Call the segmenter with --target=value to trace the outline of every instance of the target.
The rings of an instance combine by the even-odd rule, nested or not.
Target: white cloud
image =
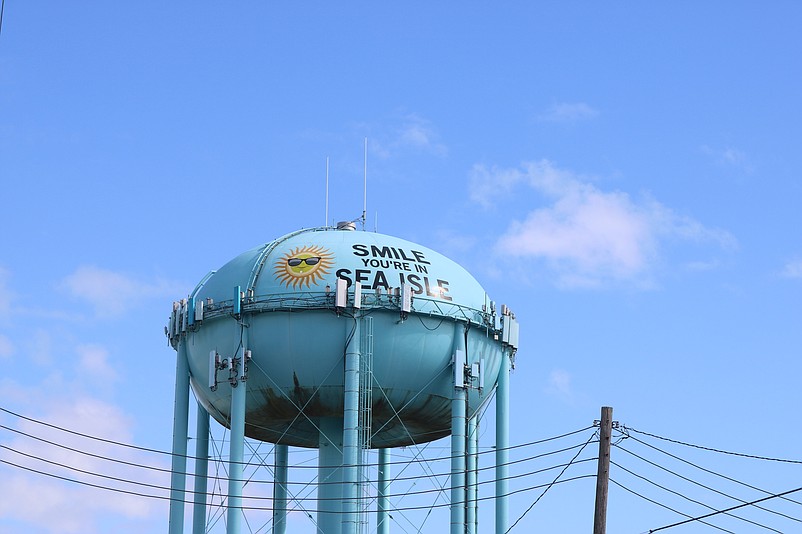
[[[461,234],[450,230],[442,229],[435,232],[435,234],[439,249],[446,255],[462,253],[472,249],[477,244],[477,239],[473,236],[466,234]]]
[[[139,302],[147,298],[167,296],[171,293],[171,284],[164,281],[150,282],[141,281],[120,273],[92,266],[82,266],[64,279],[63,286],[70,295],[86,301],[93,306],[97,315],[118,315]]]
[[[587,104],[582,102],[570,103],[564,102],[555,104],[549,108],[545,114],[541,116],[542,120],[553,122],[573,122],[595,118],[599,113],[598,111]]]
[[[692,272],[706,272],[715,270],[720,267],[720,262],[717,260],[706,261],[700,260],[687,262],[684,266],[685,269]]]
[[[563,370],[555,370],[550,374],[549,383],[553,388],[561,393],[569,393],[571,390],[571,377],[569,373]]]
[[[711,158],[718,165],[726,167],[733,167],[738,168],[746,172],[751,172],[755,169],[745,152],[732,147],[715,148],[705,145],[701,147],[702,152]]]
[[[58,479],[11,466],[4,466],[12,470],[5,480],[8,487],[14,489],[13,499],[0,499],[0,516],[6,521],[23,523],[27,529],[34,527],[42,532],[65,533],[91,533],[105,530],[99,525],[104,519],[113,518],[117,524],[130,523],[134,525],[139,521],[164,520],[163,502],[123,493],[99,489]],[[169,486],[169,474],[144,468],[148,465],[166,469],[163,458],[136,450],[82,437],[20,419],[13,426],[23,432],[58,444],[62,447],[20,435],[4,441],[5,448],[0,452],[4,460],[31,469],[93,484],[148,494],[164,494],[157,489],[77,472],[64,466],[131,481]],[[59,399],[41,419],[64,428],[89,435],[125,443],[131,443],[130,424],[127,417],[116,407],[94,399],[84,397],[75,399]],[[81,451],[118,460],[112,461],[75,452]],[[25,456],[12,451],[19,451],[30,456]],[[131,462],[132,466],[119,461]]]
[[[427,151],[441,156],[447,154],[447,147],[439,141],[439,137],[435,129],[430,121],[414,114],[406,116],[399,132],[397,142],[398,146],[410,147]]]
[[[385,128],[391,132],[388,136],[370,137],[369,144],[370,153],[381,158],[389,158],[402,151],[422,151],[442,157],[448,154],[448,148],[440,139],[439,134],[431,121],[413,113],[402,116],[399,124]]]
[[[786,278],[797,279],[802,279],[802,259],[797,259],[788,262],[781,271],[781,275]]]
[[[76,350],[81,371],[86,373],[102,381],[113,381],[117,379],[117,373],[111,366],[108,361],[109,352],[103,347],[95,344],[85,344],[77,347]]]
[[[14,347],[10,339],[6,336],[0,334],[0,359],[4,359],[8,358],[13,355],[14,351]]]
[[[733,164],[740,164],[744,163],[746,159],[746,155],[741,151],[729,147],[724,149],[721,155],[723,161]]]
[[[470,189],[469,191],[471,200],[486,208],[494,207],[498,199],[508,195],[511,190],[523,180],[524,176],[522,171],[518,169],[501,169],[497,167],[488,168],[480,164],[475,164],[471,170],[469,175],[470,179]]]
[[[550,373],[546,390],[547,393],[561,398],[564,400],[569,400],[573,398],[574,394],[572,386],[572,378],[569,372],[562,369],[555,369]]]
[[[506,254],[540,257],[571,264],[578,273],[604,273],[619,277],[627,277],[641,272],[654,252],[655,245],[647,215],[631,202],[627,195],[618,193],[601,193],[591,188],[585,191],[563,197],[550,207],[531,211],[523,222],[514,222],[498,243],[499,249]]]
[[[1,266],[0,267],[0,318],[4,317],[9,315],[11,308],[11,304],[14,296],[10,289],[7,286],[7,282],[11,272]]]
[[[490,206],[503,196],[511,194],[514,187],[524,184],[548,200],[548,205],[530,210],[523,220],[514,220],[496,243],[497,251],[508,257],[541,259],[558,274],[559,284],[566,286],[593,286],[609,280],[637,280],[648,283],[648,274],[656,260],[661,241],[668,238],[700,242],[712,241],[725,248],[735,247],[735,240],[726,232],[708,229],[693,219],[676,215],[670,209],[651,199],[633,200],[626,192],[604,192],[579,176],[557,168],[547,159],[522,165],[519,169],[490,169],[480,166],[474,167],[471,177],[471,194],[473,199],[484,206]]]
[[[51,332],[43,328],[37,328],[26,341],[26,348],[32,360],[39,365],[47,365],[52,361],[53,343]]]

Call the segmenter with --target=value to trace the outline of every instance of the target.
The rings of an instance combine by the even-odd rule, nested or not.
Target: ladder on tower
[[[358,478],[360,499],[359,510],[358,529],[360,534],[368,531],[369,516],[370,490],[370,474],[368,469],[371,444],[372,422],[373,361],[373,348],[374,344],[373,329],[373,317],[368,316],[361,319],[363,323],[361,330],[362,335],[360,361],[359,412],[359,429],[360,461]]]

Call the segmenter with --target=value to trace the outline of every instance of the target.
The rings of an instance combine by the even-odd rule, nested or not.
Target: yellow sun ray
[[[317,245],[300,246],[289,251],[279,258],[274,265],[274,274],[281,284],[296,289],[317,285],[330,270],[334,263],[334,255],[329,250]]]

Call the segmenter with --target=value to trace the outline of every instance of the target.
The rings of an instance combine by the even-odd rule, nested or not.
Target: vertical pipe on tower
[[[168,534],[183,534],[184,505],[186,482],[186,476],[189,405],[189,370],[186,349],[186,340],[183,336],[179,341],[177,349],[173,436],[171,471],[171,483]]]
[[[476,419],[476,426],[473,438],[474,443],[473,447],[474,451],[474,485],[472,491],[472,504],[474,511],[475,532],[479,533],[479,464],[480,452],[479,454],[480,420],[478,413]]]
[[[462,378],[464,369],[457,368],[464,365],[465,343],[465,332],[463,324],[457,320],[455,324],[454,337],[454,349],[455,353],[454,366],[454,374],[455,380],[451,408],[451,501],[450,505],[451,519],[451,534],[465,534],[465,513],[466,497],[465,486],[466,456],[466,405],[467,393]],[[456,356],[461,352],[463,360]]]
[[[390,505],[388,496],[390,491],[390,448],[383,448],[379,450],[377,510],[377,534],[389,534],[390,530],[390,519],[389,515]]]
[[[475,534],[477,531],[477,481],[478,445],[477,416],[469,419],[468,418],[467,455],[467,495],[466,530],[467,534]]]
[[[273,534],[285,534],[286,530],[287,500],[288,455],[288,446],[277,444],[274,449],[275,460],[274,471],[273,502]]]
[[[199,401],[197,407],[195,462],[194,473],[195,478],[194,485],[193,530],[193,534],[205,534],[206,530],[206,517],[208,469],[209,433],[209,414]]]
[[[242,325],[242,341],[237,351],[238,365],[234,367],[235,372],[231,383],[232,384],[230,418],[229,478],[227,504],[227,534],[239,534],[243,515],[242,504],[242,497],[244,481],[243,473],[246,399],[245,354],[248,344],[248,330]]]
[[[337,534],[341,533],[343,462],[342,442],[343,438],[343,421],[338,418],[324,417],[319,420],[319,439],[317,511],[317,534]]]
[[[359,438],[360,353],[361,333],[359,316],[355,313],[353,325],[346,326],[347,343],[345,354],[344,399],[343,426],[343,461],[344,465],[343,482],[343,505],[342,534],[356,534],[358,521],[359,467],[358,469],[360,447]]]
[[[510,356],[506,350],[502,352],[501,361],[497,383],[496,402],[496,451],[495,458],[496,462],[495,507],[496,534],[506,534],[508,527],[508,479],[509,443],[509,388]]]

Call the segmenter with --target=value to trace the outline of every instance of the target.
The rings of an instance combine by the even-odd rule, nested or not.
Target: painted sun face
[[[281,283],[294,289],[308,287],[319,282],[325,274],[329,274],[334,258],[333,254],[325,248],[318,246],[305,246],[295,248],[282,256],[274,265],[274,273]]]

